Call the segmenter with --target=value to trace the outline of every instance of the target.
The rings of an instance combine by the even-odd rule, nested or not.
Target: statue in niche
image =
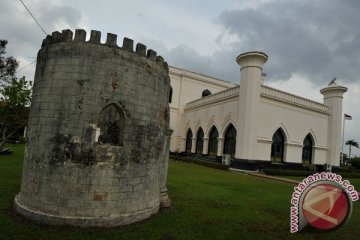
[[[98,140],[99,144],[108,144],[116,146],[122,146],[123,144],[124,126],[124,114],[122,110],[117,106],[114,104],[110,104],[104,108],[100,114],[99,123],[100,130],[100,134]]]

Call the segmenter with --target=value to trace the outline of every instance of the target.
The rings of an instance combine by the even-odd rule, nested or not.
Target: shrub
[[[263,172],[269,175],[286,176],[307,176],[311,175],[315,173],[315,171],[296,170],[290,170],[272,169],[263,169]]]
[[[355,157],[351,159],[350,162],[350,163],[354,168],[359,169],[360,169],[360,157]]]
[[[200,165],[217,169],[224,170],[228,170],[229,168],[229,166],[223,165],[222,164],[208,161],[194,159],[187,157],[179,157],[175,158],[173,157],[174,160],[177,160],[185,162],[192,163]]]
[[[360,178],[360,172],[352,171],[348,171],[350,172],[338,172],[337,174],[341,175],[343,178]]]

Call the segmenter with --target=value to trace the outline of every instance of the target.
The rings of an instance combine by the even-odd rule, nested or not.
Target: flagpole
[[[341,159],[341,163],[344,164],[344,136],[345,122],[345,113],[343,116],[343,126],[342,141],[342,150]]]

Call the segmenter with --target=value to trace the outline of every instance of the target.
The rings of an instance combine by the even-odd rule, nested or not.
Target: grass
[[[172,207],[163,211],[147,220],[127,226],[106,229],[92,228],[85,229],[70,227],[55,227],[39,225],[27,220],[15,214],[12,208],[13,199],[20,188],[21,172],[23,153],[23,145],[11,145],[14,152],[11,156],[0,156],[0,239],[198,239],[324,239],[360,239],[360,234],[358,230],[360,225],[360,204],[355,202],[352,217],[347,225],[335,231],[327,233],[307,232],[293,234],[289,233],[289,216],[290,198],[294,185],[235,173],[208,168],[193,164],[174,161],[169,161],[168,186],[170,196],[172,200]]]

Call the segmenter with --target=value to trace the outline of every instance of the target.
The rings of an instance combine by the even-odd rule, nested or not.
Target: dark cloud
[[[270,79],[274,80],[283,79],[288,79],[292,74],[296,73],[308,76],[314,83],[323,84],[335,76],[345,82],[353,82],[358,81],[358,70],[360,51],[360,31],[359,27],[360,17],[360,1],[304,1],[273,1],[262,4],[255,9],[227,10],[222,12],[219,19],[225,30],[237,35],[240,41],[231,47],[239,52],[254,50],[265,51],[270,57],[265,69]]]
[[[199,55],[196,50],[187,45],[181,45],[162,53],[168,62],[172,65],[195,71],[237,83],[240,77],[239,68],[235,61],[236,56],[243,52],[256,50],[266,52],[269,56],[269,60],[263,70],[268,74],[267,81],[288,80],[292,75],[297,74],[305,77],[318,86],[324,86],[336,75],[341,82],[357,82],[359,73],[357,67],[360,63],[360,29],[359,25],[360,19],[360,1],[339,1],[333,0],[325,1],[315,1],[303,0],[301,1],[272,1],[261,4],[255,8],[251,8],[223,11],[215,22],[223,27],[224,31],[214,40],[220,45],[227,34],[232,34],[237,36],[239,40],[223,47],[209,56]]]

